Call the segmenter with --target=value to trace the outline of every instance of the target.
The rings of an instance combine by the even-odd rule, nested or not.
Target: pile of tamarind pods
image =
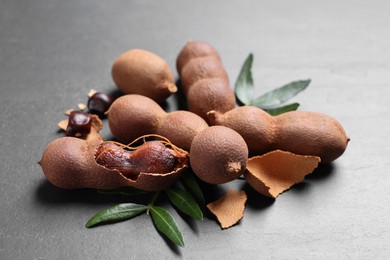
[[[188,110],[165,112],[159,104],[178,90],[174,80],[173,74],[166,61],[149,51],[134,49],[126,52],[118,57],[113,64],[112,69],[113,80],[124,95],[116,99],[105,113],[110,130],[117,142],[104,141],[98,133],[100,129],[93,126],[91,132],[82,135],[61,137],[53,141],[47,146],[39,163],[47,179],[56,186],[67,189],[88,188],[109,189],[130,186],[149,191],[153,191],[165,189],[174,183],[186,167],[190,167],[199,178],[208,183],[217,184],[229,182],[239,177],[246,171],[248,158],[277,150],[287,151],[299,155],[316,156],[323,163],[332,162],[343,154],[347,146],[349,139],[340,123],[332,117],[318,112],[294,111],[275,116],[270,115],[261,109],[253,106],[245,106],[237,107],[234,93],[218,52],[209,43],[192,41],[187,43],[178,55],[176,64],[181,83],[180,86],[188,105]],[[98,117],[92,120],[99,121]]]

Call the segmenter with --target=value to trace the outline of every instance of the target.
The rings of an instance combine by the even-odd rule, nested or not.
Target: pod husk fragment
[[[215,201],[208,204],[207,203],[207,207],[210,211],[217,219],[220,225],[223,229],[229,228],[237,223],[243,218],[244,214],[245,204],[247,200],[247,196],[244,190],[238,191],[230,189],[222,197]]]
[[[311,173],[318,165],[321,159],[317,156],[298,155],[290,152],[276,150],[260,156],[251,157],[248,161],[247,165],[247,169],[244,175],[250,186],[260,193],[271,198],[275,198],[295,184],[301,182],[307,174]]]

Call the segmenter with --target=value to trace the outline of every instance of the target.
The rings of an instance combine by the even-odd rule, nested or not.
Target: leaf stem
[[[146,213],[149,214],[150,209],[154,204],[157,198],[160,193],[159,191],[157,192],[155,192],[155,193],[148,204],[147,205],[147,209]]]

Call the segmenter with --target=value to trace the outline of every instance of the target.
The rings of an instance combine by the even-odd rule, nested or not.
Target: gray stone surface
[[[46,0],[28,1],[0,0],[0,177],[0,206],[1,210],[0,259],[234,259],[387,259],[390,254],[389,154],[390,44],[390,5],[388,1],[229,1],[88,1],[56,1]],[[104,196],[93,191],[65,191],[56,188],[46,181],[37,163],[47,143],[63,134],[57,132],[56,123],[64,118],[63,112],[86,100],[86,94],[91,87],[106,92],[116,90],[110,75],[111,63],[121,52],[133,48],[143,48],[159,54],[174,68],[177,54],[188,39],[208,41],[218,49],[233,84],[246,57],[251,51],[255,57],[253,72],[257,95],[294,80],[310,78],[312,82],[308,88],[293,100],[301,103],[300,109],[323,112],[335,117],[342,123],[351,139],[346,153],[331,165],[317,172],[276,199],[274,203],[252,192],[249,196],[244,218],[237,226],[223,231],[210,216],[199,222],[186,221],[168,206],[184,234],[185,248],[177,248],[170,245],[156,231],[147,214],[130,221],[88,229],[84,228],[85,222],[97,211],[120,202],[132,201],[132,198]],[[170,97],[168,110],[176,109],[175,99]],[[243,181],[230,184],[240,189]],[[105,124],[104,136],[110,136]]]

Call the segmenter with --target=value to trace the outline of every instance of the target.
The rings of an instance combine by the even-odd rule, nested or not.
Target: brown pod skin
[[[48,181],[59,188],[68,189],[95,188],[93,189],[112,189],[122,187],[129,186],[148,191],[154,191],[166,189],[176,181],[179,176],[181,171],[186,167],[185,163],[182,164],[173,171],[168,173],[146,173],[140,172],[135,179],[128,178],[119,171],[115,169],[109,169],[97,163],[95,159],[95,154],[98,147],[103,141],[96,139],[88,141],[73,137],[61,137],[48,144],[39,163]]]
[[[126,95],[117,99],[111,106],[108,112],[108,120],[110,129],[113,135],[122,143],[128,143],[141,135],[150,134],[156,134],[161,135],[167,138],[175,145],[187,151],[189,151],[192,140],[196,134],[208,126],[205,120],[192,112],[181,110],[168,113],[163,110],[156,102],[149,98],[138,95]]]
[[[333,161],[342,155],[346,149],[349,139],[340,123],[330,116],[318,112],[298,111],[293,111],[279,115],[274,118],[275,123],[278,127],[276,133],[274,146],[280,146],[280,149],[303,155],[313,155],[321,157],[321,162],[326,163]]]
[[[211,111],[207,114],[212,125],[221,125],[229,127],[233,129],[242,135],[248,146],[251,155],[257,155],[278,149],[302,155],[311,155],[321,157],[321,162],[326,163],[333,161],[343,154],[347,146],[349,139],[340,123],[333,118],[322,113],[303,111],[292,111],[273,117],[261,109],[253,106],[242,106],[222,114]]]
[[[189,89],[194,87],[193,85],[200,80],[205,79],[218,79],[224,82],[229,88],[229,81],[228,76],[221,62],[213,57],[200,57],[202,58],[197,58],[190,60],[182,70],[181,73],[181,81],[183,92],[187,97]]]
[[[236,179],[245,171],[248,158],[248,148],[243,138],[235,131],[229,128],[222,126],[212,126],[200,132],[194,139],[191,146],[190,155],[190,161],[191,167],[196,175],[202,180],[211,184],[217,184],[226,183]]]
[[[114,137],[115,137],[122,143],[126,144],[143,135],[156,133],[156,130],[161,120],[165,117],[166,113],[156,102],[149,98],[141,95],[133,94],[131,95],[125,95],[118,98],[114,101],[107,113],[109,127]]]
[[[167,137],[172,143],[178,146],[187,151],[189,151],[191,146],[192,141],[196,135],[204,129],[208,128],[208,124],[199,116],[189,111],[179,110],[167,113],[165,117],[161,120],[156,132],[160,135]]]
[[[235,130],[242,136],[248,145],[251,154],[260,154],[268,152],[274,141],[274,123],[272,117],[266,112],[254,106],[241,106],[222,114],[215,111],[211,111],[207,114],[212,125],[222,125]]]
[[[229,95],[230,91],[230,86],[222,79],[213,78],[213,79],[206,78],[198,81],[190,89],[187,96],[187,105],[189,110],[196,114],[205,116],[208,121],[207,115],[211,107],[219,108],[219,111],[228,111],[232,109],[231,104],[235,103],[235,95]]]
[[[146,50],[132,49],[120,55],[113,64],[112,69],[112,77],[115,83],[122,92],[126,94],[138,94],[146,96],[154,100],[158,103],[162,102],[172,94],[177,91],[177,87],[175,86],[173,74],[167,62],[155,54]]]
[[[183,48],[180,52],[177,58],[176,64],[177,70],[179,73],[183,70],[182,69],[191,59],[203,57],[208,57],[212,56],[216,59],[220,60],[220,57],[218,53],[214,47],[207,43],[203,42],[189,41]]]
[[[229,83],[228,76],[223,66],[219,55],[215,49],[210,45],[204,42],[188,42],[179,54],[177,60],[177,67],[181,82],[182,90],[188,101],[188,109],[197,114],[207,121],[207,111],[214,110],[223,113],[234,108],[236,104],[235,94]]]

